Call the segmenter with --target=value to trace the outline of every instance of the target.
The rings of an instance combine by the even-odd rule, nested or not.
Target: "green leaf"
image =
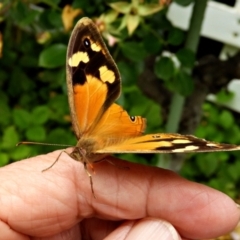
[[[228,166],[227,171],[230,177],[235,181],[239,180],[240,176],[239,174],[240,170],[240,166],[239,164],[236,164]]]
[[[41,52],[39,59],[39,66],[47,68],[53,68],[60,67],[65,65],[66,52],[67,48],[65,45],[61,44],[55,44],[45,49]]]
[[[234,123],[234,118],[232,114],[231,115],[230,111],[224,110],[220,115],[219,117],[218,115],[218,121],[222,124],[220,125],[226,129],[231,128],[231,127]]]
[[[23,26],[28,26],[33,23],[36,18],[40,15],[40,12],[33,9],[29,10],[28,8],[28,10],[25,17],[21,20],[20,24]]]
[[[155,54],[159,52],[162,48],[163,47],[160,41],[157,37],[152,34],[148,34],[148,35],[144,37],[143,42],[143,46],[144,44],[145,49],[148,53],[149,54]]]
[[[1,167],[8,164],[10,159],[9,160],[9,155],[5,153],[1,153],[0,151],[0,165]]]
[[[192,68],[194,66],[195,60],[195,56],[194,54],[191,50],[187,49],[183,49],[185,48],[181,49],[176,53],[176,56],[184,67]]]
[[[212,153],[208,153],[203,155],[205,156],[203,157],[198,157],[196,162],[199,169],[204,175],[208,177],[212,175],[212,174],[216,172],[217,168],[218,168],[219,162],[218,158],[214,157],[215,155]],[[201,156],[203,156],[202,154]]]
[[[62,21],[60,12],[58,12],[52,9],[52,10],[49,11],[48,16],[48,20],[51,24],[53,26],[56,28],[58,28],[62,27],[63,23],[62,25]]]
[[[168,80],[174,76],[175,69],[173,61],[170,58],[166,57],[162,57],[156,61],[154,67],[154,71],[157,77],[163,80]]]
[[[145,113],[143,113],[143,115],[147,120],[147,130],[149,133],[157,129],[159,129],[161,124],[162,124],[162,120],[160,112],[160,108],[159,105],[154,102],[149,100],[148,108],[147,108]]]
[[[28,140],[33,141],[44,141],[46,138],[46,131],[44,127],[40,126],[33,126],[29,128],[26,132],[26,136]]]
[[[193,80],[189,74],[183,71],[179,71],[178,74],[176,74],[173,80],[173,85],[175,90],[179,93],[184,96],[189,96],[193,91],[194,87]]]
[[[137,15],[133,15],[129,14],[128,16],[127,14],[127,27],[129,35],[130,35],[135,31],[138,26],[140,22],[140,17]]]
[[[43,1],[46,5],[47,4],[52,7],[56,9],[58,8],[58,3],[59,5],[60,0],[42,0],[42,3]]]
[[[51,119],[54,119],[55,121],[62,122],[64,121],[64,115],[69,114],[69,107],[67,97],[66,95],[56,95],[55,97],[51,98],[49,103],[49,107],[51,110]]]
[[[227,89],[222,89],[221,91],[216,94],[217,100],[217,101],[221,103],[225,103],[230,101],[233,100],[234,96],[234,93],[226,90]]]
[[[19,136],[14,126],[10,126],[6,128],[5,128],[3,132],[3,137],[1,147],[1,149],[10,149],[16,146],[16,145],[19,141]]]
[[[138,14],[141,16],[146,16],[151,15],[157,12],[158,12],[163,9],[163,5],[157,4],[141,4],[143,5],[139,5],[138,8]]]
[[[172,45],[177,46],[181,44],[182,44],[182,43],[184,39],[184,35],[182,30],[175,28],[173,28],[169,33],[168,39],[168,43]]]
[[[23,109],[14,109],[13,112],[13,116],[14,124],[21,129],[27,129],[25,128],[29,127],[29,125],[31,122],[32,118],[29,112]]]
[[[134,61],[140,61],[142,60],[146,57],[147,53],[141,43],[140,45],[139,42],[136,42],[132,41],[130,42],[125,42],[120,44],[120,47],[124,55],[128,58]]]
[[[19,145],[12,149],[11,153],[10,154],[10,155],[13,160],[21,160],[25,158],[29,158],[27,157],[31,156],[31,152],[32,146],[23,145]]]
[[[48,70],[43,71],[39,77],[39,80],[45,85],[49,86],[50,89],[59,89],[57,88],[64,86],[62,85],[66,85],[66,70],[63,68],[59,69],[58,70],[58,71],[50,69]]]
[[[123,89],[124,88],[130,85],[135,84],[136,80],[138,76],[138,75],[137,71],[135,67],[136,64],[130,64],[129,62],[123,61],[119,61],[121,62],[117,62],[117,65],[121,74],[122,81],[123,85]]]
[[[126,14],[129,13],[132,7],[131,4],[123,1],[121,2],[110,3],[109,6],[113,9],[120,13]]]
[[[44,106],[39,106],[35,108],[34,109],[32,113],[32,116],[34,120],[34,124],[37,125],[41,125],[48,121],[49,120],[50,112],[48,107]]]
[[[12,95],[10,96],[15,96],[23,94],[24,91],[29,91],[33,89],[34,83],[27,75],[22,68],[20,68],[17,64],[10,73],[9,92]]]
[[[108,12],[104,14],[104,22],[108,24],[112,23],[113,22],[117,19],[118,15],[118,13],[116,11],[112,10],[108,11]]]
[[[49,133],[48,138],[49,143],[53,143],[62,144],[72,145],[75,146],[76,144],[76,139],[73,133],[70,129],[70,126],[69,129],[65,130],[60,128],[57,128],[53,130]]]
[[[4,102],[2,98],[1,97],[0,105],[0,127],[1,125],[4,126],[9,125],[9,124],[11,120],[11,113],[10,109],[7,104],[7,103]],[[1,93],[0,95],[1,96]]]
[[[22,3],[24,2],[18,1],[15,5],[12,12],[11,11],[12,16],[16,22],[21,25],[22,23],[21,24],[22,20],[24,23],[25,18],[26,18],[29,11],[28,10],[27,4]]]
[[[195,177],[199,172],[199,171],[196,166],[196,161],[192,161],[192,160],[190,161],[186,161],[183,167],[182,169],[181,167],[179,174],[180,172],[180,175],[189,179],[189,180],[194,179],[194,175]],[[190,154],[189,155],[190,157]]]

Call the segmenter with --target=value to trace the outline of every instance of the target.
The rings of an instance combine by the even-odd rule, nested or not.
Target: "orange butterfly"
[[[119,71],[104,42],[96,26],[90,19],[85,17],[78,21],[70,37],[67,55],[67,65],[66,63],[67,77],[68,95],[73,127],[76,136],[78,140],[77,144],[70,156],[74,159],[83,162],[87,171],[87,165],[102,159],[107,155],[114,153],[168,153],[191,152],[204,152],[228,150],[240,150],[240,147],[235,145],[215,143],[200,139],[190,135],[170,134],[164,133],[142,135],[146,125],[146,120],[139,116],[129,116],[127,112],[120,106],[113,102],[119,97],[121,90],[121,80]]]
[[[227,144],[222,144],[208,141],[189,135],[172,134],[164,133],[142,135],[146,125],[146,120],[139,116],[129,116],[127,112],[120,106],[113,102],[119,97],[121,90],[121,80],[119,71],[104,42],[96,26],[90,19],[85,17],[78,21],[70,37],[67,55],[67,61],[66,65],[67,77],[68,95],[73,128],[78,141],[76,146],[70,155],[73,159],[83,162],[85,168],[90,178],[91,187],[94,194],[91,174],[88,171],[88,166],[97,161],[104,159],[107,155],[115,153],[171,153],[194,152],[229,151],[240,150],[240,146]],[[50,168],[58,161],[59,156],[54,163],[46,170]],[[30,142],[21,142],[25,144]]]

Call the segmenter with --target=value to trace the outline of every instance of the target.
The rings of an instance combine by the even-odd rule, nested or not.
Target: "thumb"
[[[147,239],[158,240],[164,239],[173,240],[179,240],[181,239],[175,228],[168,222],[161,219],[147,217],[142,219],[126,221],[112,232],[104,239],[107,240],[117,239],[132,240],[136,240],[134,239],[143,240]]]

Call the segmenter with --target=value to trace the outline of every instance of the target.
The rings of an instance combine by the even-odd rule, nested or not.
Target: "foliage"
[[[185,36],[184,32],[172,26],[166,18],[167,6],[159,5],[158,1],[149,1],[143,4],[137,4],[137,0],[125,3],[125,11],[119,11],[121,2],[99,0],[94,2],[74,0],[71,6],[62,6],[59,0],[29,1],[16,0],[12,1],[5,0],[0,5],[0,27],[1,31],[0,44],[3,43],[0,61],[0,156],[0,165],[2,166],[11,162],[53,150],[53,147],[28,145],[15,146],[21,140],[76,145],[76,140],[72,131],[68,105],[65,77],[65,58],[68,40],[72,28],[77,19],[85,15],[95,19],[98,24],[107,43],[111,46],[110,50],[122,74],[123,93],[118,102],[132,115],[141,115],[146,117],[148,121],[148,127],[147,132],[157,132],[164,131],[164,123],[159,111],[166,106],[160,106],[145,97],[136,86],[136,81],[142,72],[144,59],[152,55],[156,56],[154,72],[161,82],[174,91],[186,96],[192,93],[193,83],[189,73],[195,63],[195,57],[192,52],[182,46]],[[234,186],[239,183],[240,164],[236,161],[238,153],[218,153],[218,155],[209,154],[199,154],[191,158],[182,169],[182,174],[191,179],[201,181],[228,193],[232,196],[236,196],[237,192]],[[230,111],[206,104],[204,108],[205,115],[197,131],[198,136],[222,142],[239,143],[240,129],[235,122],[234,116]],[[127,156],[134,161],[154,164],[156,156],[144,156]],[[180,4],[185,6],[194,0],[175,0]],[[167,51],[171,54],[163,54]]]
[[[193,154],[195,156],[190,156],[181,171],[182,175],[190,179],[198,181],[209,185],[226,193],[230,196],[234,198],[238,197],[239,195],[238,189],[240,181],[240,171],[239,152],[220,152],[216,153]],[[235,144],[240,142],[240,132],[239,123],[235,122],[234,115],[229,110],[214,106],[209,103],[205,103],[203,107],[204,112],[204,116],[196,132],[196,135],[202,138],[209,139],[213,139],[217,142],[225,142]]]

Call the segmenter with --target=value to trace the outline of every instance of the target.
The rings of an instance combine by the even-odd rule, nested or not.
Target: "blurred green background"
[[[52,151],[57,148],[45,146],[22,145],[16,148],[16,144],[20,141],[31,141],[62,144],[76,144],[76,140],[72,130],[67,97],[65,66],[66,53],[69,37],[72,29],[77,20],[84,16],[92,18],[98,25],[113,57],[117,64],[121,73],[123,85],[122,94],[118,102],[132,115],[140,115],[147,118],[148,125],[147,132],[166,132],[166,126],[169,122],[169,112],[176,111],[170,103],[173,96],[181,96],[188,97],[193,94],[194,82],[192,73],[197,61],[205,54],[213,54],[206,51],[189,48],[186,43],[187,33],[174,27],[166,18],[169,1],[132,1],[124,2],[99,0],[95,1],[77,1],[43,0],[13,1],[5,0],[0,3],[0,140],[0,165],[2,166],[22,159]],[[178,157],[174,156],[162,157],[158,155],[122,155],[124,159],[141,163],[162,166],[164,162],[169,161],[168,168],[176,169],[185,177],[209,185],[226,193],[236,200],[239,196],[240,170],[240,152],[221,152],[217,153],[189,154],[183,157],[187,161],[179,160],[181,164],[177,163]],[[206,102],[197,107],[202,108],[201,120],[194,132],[185,131],[180,123],[178,131],[196,135],[213,141],[240,144],[240,129],[239,114],[213,104]],[[218,98],[223,102],[233,97],[223,89],[217,92]],[[150,86],[156,89],[166,89],[155,97],[148,90],[146,86],[153,79]],[[186,6],[195,0],[175,0],[178,4]],[[195,37],[198,43],[200,38],[198,33]],[[166,56],[165,51],[171,54]]]

